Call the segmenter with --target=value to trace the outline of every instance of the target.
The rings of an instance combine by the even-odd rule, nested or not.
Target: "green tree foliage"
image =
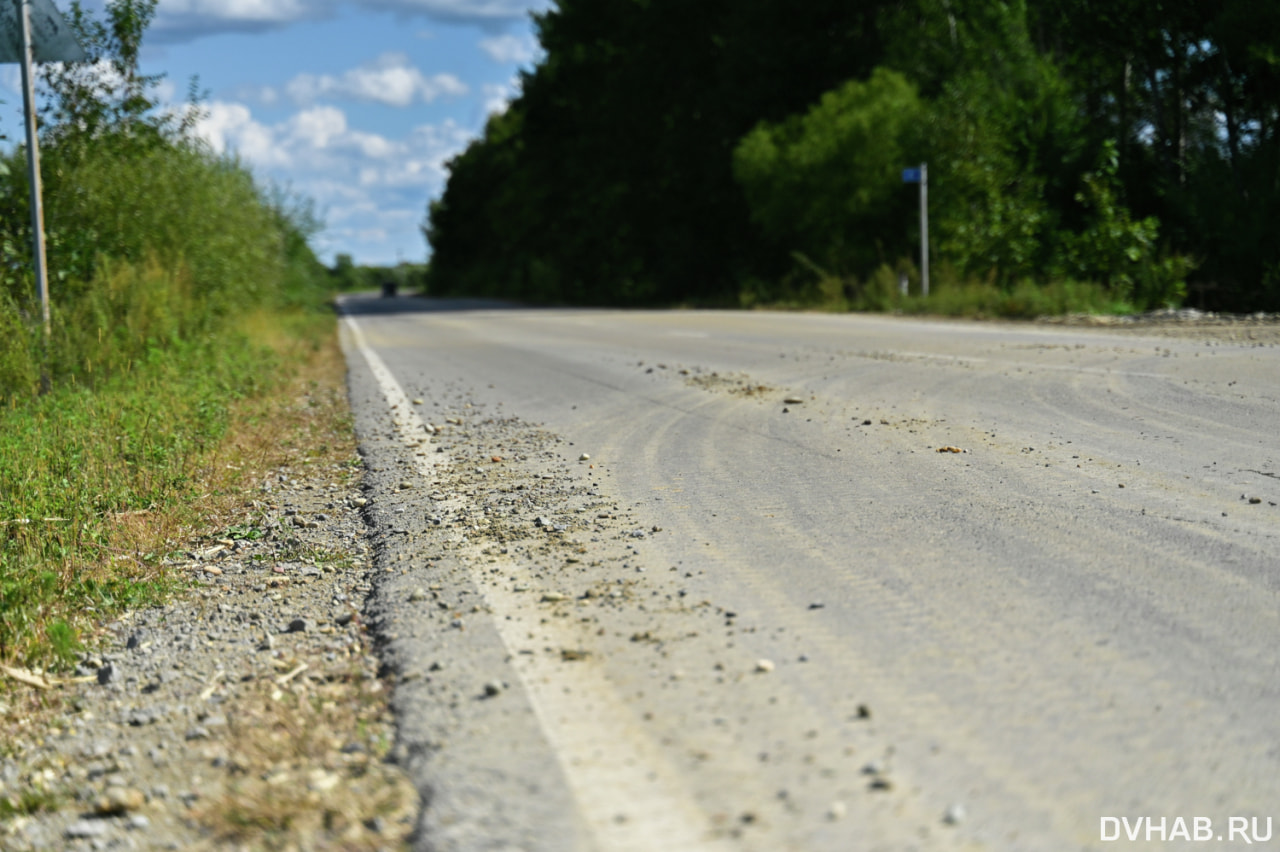
[[[769,238],[801,252],[827,269],[862,270],[878,262],[877,250],[889,245],[898,253],[905,248],[905,223],[910,222],[910,197],[902,191],[900,172],[914,154],[912,135],[924,116],[923,106],[911,84],[900,73],[878,68],[866,82],[854,80],[825,95],[811,110],[780,123],[762,123],[743,138],[734,153],[734,173],[745,192],[753,219]]]
[[[1008,293],[1030,280],[1044,285],[1061,276],[1088,276],[1138,307],[1179,301],[1185,277],[1208,308],[1280,308],[1280,243],[1271,235],[1280,203],[1280,9],[1243,0],[1218,3],[1072,0],[870,0],[863,2],[753,0],[560,0],[537,20],[545,60],[523,78],[522,94],[450,167],[450,181],[424,227],[433,250],[432,291],[486,293],[530,299],[621,303],[725,300],[750,280],[787,280],[795,260],[864,277],[911,254],[916,239],[911,188],[893,187],[892,175],[922,159],[929,161],[934,258],[967,279],[995,282]]]
[[[1273,234],[1280,211],[1280,5],[1240,0],[1205,3],[1189,0],[1094,2],[1090,0],[1034,0],[1028,17],[1040,48],[1057,60],[1077,92],[1084,123],[1095,151],[1105,139],[1117,139],[1118,175],[1123,195],[1139,216],[1157,216],[1165,239],[1180,253],[1194,256],[1199,266],[1191,286],[1207,306],[1233,310],[1280,309],[1280,243]]]
[[[1081,233],[1067,233],[1060,237],[1058,260],[1066,277],[1099,281],[1106,285],[1119,297],[1137,305],[1171,305],[1179,303],[1185,295],[1185,277],[1190,268],[1190,262],[1182,255],[1158,256],[1157,245],[1160,224],[1154,216],[1135,220],[1130,211],[1116,201],[1119,189],[1117,145],[1109,139],[1103,146],[1102,161],[1098,169],[1084,176],[1082,189],[1076,198],[1090,213],[1089,223]]]
[[[882,2],[752,0],[749,4],[724,0],[618,0],[608,3],[562,0],[536,20],[546,59],[522,80],[522,93],[505,115],[490,120],[483,138],[450,163],[450,180],[442,198],[431,206],[425,229],[432,246],[431,289],[433,293],[468,292],[547,300],[626,303],[726,298],[735,292],[739,276],[751,270],[783,268],[787,252],[762,244],[752,228],[746,202],[732,175],[732,152],[742,136],[763,119],[780,120],[803,109],[840,83],[872,71],[879,55],[874,23]]]
[[[950,80],[931,106],[928,123],[929,141],[927,157],[931,164],[931,218],[935,224],[937,253],[966,275],[992,278],[1007,288],[1020,278],[1033,276],[1038,263],[1043,260],[1042,239],[1051,215],[1044,196],[1046,178],[1027,163],[1027,152],[1018,148],[1010,131],[1022,111],[1002,102],[989,77],[977,73]]]

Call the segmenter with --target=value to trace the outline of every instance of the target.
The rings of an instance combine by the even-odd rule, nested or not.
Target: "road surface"
[[[399,750],[428,797],[418,842],[421,849],[1046,850],[1240,848],[1280,848],[1269,827],[1280,818],[1280,356],[1275,338],[1220,340],[1047,326],[755,312],[640,312],[514,309],[480,303],[348,298],[343,332],[384,572],[378,605],[402,728]]]

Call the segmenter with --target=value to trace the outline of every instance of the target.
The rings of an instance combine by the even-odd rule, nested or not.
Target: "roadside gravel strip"
[[[51,721],[47,714],[17,719],[17,756],[0,764],[0,792],[9,797],[42,797],[52,809],[13,818],[0,828],[0,848],[17,852],[63,849],[175,850],[226,849],[395,849],[412,830],[418,797],[398,769],[383,760],[392,739],[384,689],[362,612],[372,569],[357,469],[348,463],[330,466],[299,480],[296,471],[282,470],[262,484],[242,523],[172,559],[170,570],[191,572],[198,586],[162,608],[136,611],[106,627],[111,637],[102,652],[85,657],[74,681],[55,693],[64,711]]]

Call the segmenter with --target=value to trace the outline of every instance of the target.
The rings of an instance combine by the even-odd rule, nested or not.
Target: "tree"
[[[866,82],[852,81],[827,94],[809,111],[778,124],[762,123],[742,139],[734,153],[734,172],[745,193],[754,220],[769,237],[829,269],[859,273],[883,260],[879,253],[906,254],[909,204],[905,204],[900,175],[903,165],[912,161],[916,142],[912,137],[924,114],[914,87],[899,73],[879,68]]]

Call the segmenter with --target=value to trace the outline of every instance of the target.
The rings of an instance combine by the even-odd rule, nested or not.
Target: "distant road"
[[[449,801],[450,787],[484,791],[484,771],[513,813],[451,834],[451,817],[428,816],[432,848],[483,848],[484,835],[531,848],[836,850],[973,849],[1007,850],[1194,849],[1210,830],[1219,849],[1244,848],[1280,819],[1280,354],[1274,342],[1192,339],[1088,329],[815,314],[530,310],[423,300],[349,299],[347,341],[357,413],[385,529],[407,525],[386,558],[415,570],[383,589],[389,624],[459,658],[506,650],[473,673],[480,700],[462,703],[455,720],[411,714],[439,698],[402,699],[409,740],[453,731],[421,774],[463,823],[469,808]],[[449,566],[436,597],[483,602],[462,627],[435,615],[419,623],[401,593]],[[388,419],[387,375],[380,385],[364,353],[370,350],[435,434],[418,449],[406,448],[419,423]],[[469,730],[465,713],[493,713],[526,719]],[[1124,833],[1149,816],[1156,832],[1131,843]],[[521,797],[523,773],[541,780],[544,792]],[[401,480],[410,469],[429,480],[411,489]]]

